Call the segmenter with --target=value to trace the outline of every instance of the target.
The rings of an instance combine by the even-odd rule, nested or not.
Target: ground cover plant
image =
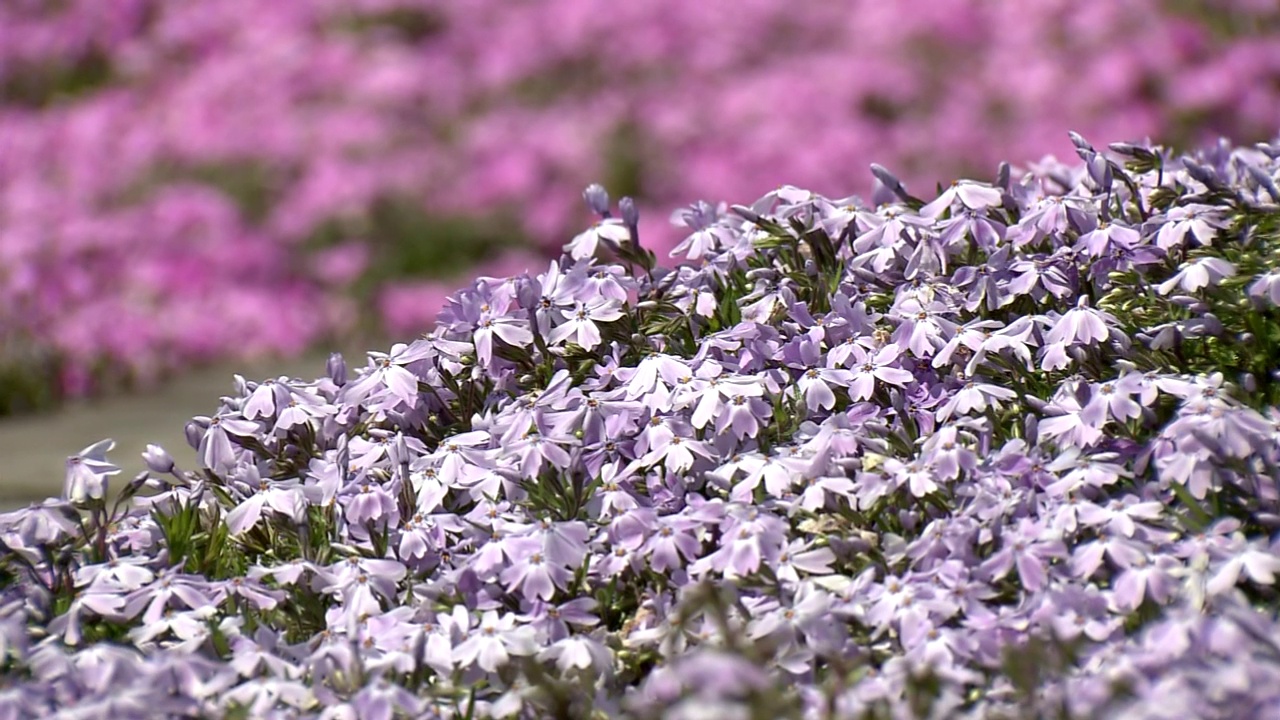
[[[148,471],[118,487],[106,440],[68,459],[65,496],[0,517],[0,717],[197,717],[1144,718],[1280,718],[1280,627],[1277,610],[1280,443],[1280,145],[1214,146],[1189,155],[1123,142],[1100,149],[1073,135],[1081,164],[1043,162],[945,186],[927,203],[881,166],[868,202],[782,186],[747,207],[695,203],[673,216],[685,229],[668,268],[645,245],[634,203],[589,186],[583,197],[600,220],[570,240],[561,259],[514,277],[482,277],[451,297],[433,332],[349,366],[337,355],[318,380],[237,378],[232,393],[186,427],[200,466],[180,469],[161,447],[147,448]]]
[[[576,193],[594,179],[640,203],[648,246],[660,254],[683,238],[665,223],[670,207],[701,197],[748,200],[783,180],[825,194],[867,191],[866,164],[884,162],[915,188],[985,171],[1004,158],[1069,157],[1068,127],[1096,137],[1150,137],[1187,146],[1224,134],[1246,141],[1269,139],[1280,108],[1280,6],[1268,0],[1138,0],[1086,3],[1063,0],[953,0],[935,3],[757,0],[638,0],[608,9],[582,0],[362,0],[218,1],[211,6],[151,0],[9,0],[0,7],[0,414],[55,403],[59,397],[145,384],[210,360],[286,355],[382,324],[397,337],[421,331],[461,281],[443,277],[505,252],[553,253],[583,218]],[[477,272],[504,276],[525,268],[528,258],[515,254]]]

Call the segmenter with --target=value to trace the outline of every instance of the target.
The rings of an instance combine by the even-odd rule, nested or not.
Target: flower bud
[[[1108,145],[1109,149],[1115,153],[1123,156],[1144,159],[1154,156],[1149,149],[1131,143],[1123,142],[1115,142]]]
[[[761,215],[750,208],[745,206],[734,204],[730,209],[736,214],[744,219],[754,223],[758,223],[763,219]]]
[[[185,437],[190,447],[194,449],[198,449],[209,426],[209,419],[197,417],[188,422],[184,428]]]
[[[639,213],[632,198],[628,196],[621,199],[619,203],[619,207],[624,223],[633,229],[633,241],[634,239],[634,228],[638,225]]]
[[[518,302],[521,307],[527,310],[534,310],[538,306],[540,289],[538,283],[527,275],[522,275],[516,279],[516,293]]]
[[[900,510],[898,514],[898,518],[904,530],[911,532],[917,527],[920,518],[919,513],[913,510]]]
[[[347,368],[343,354],[336,352],[330,354],[326,364],[326,372],[335,385],[341,387],[345,385],[347,381]]]
[[[886,168],[876,163],[872,163],[870,169],[873,176],[883,184],[887,190],[900,197],[905,194],[905,190],[900,180],[895,176]]]
[[[344,433],[338,436],[335,446],[335,463],[338,467],[344,478],[349,470],[349,462],[350,458],[349,445],[349,436]]]
[[[1247,171],[1254,181],[1258,183],[1276,202],[1280,202],[1280,188],[1278,188],[1270,174],[1260,168],[1252,165],[1247,165]]]
[[[1079,133],[1072,131],[1068,132],[1071,141],[1078,151],[1086,152],[1091,154],[1095,153],[1094,147],[1081,135]]]
[[[1280,515],[1268,512],[1253,513],[1253,519],[1263,526],[1271,530],[1280,529]]]
[[[605,216],[609,215],[609,210],[610,200],[607,192],[601,184],[592,183],[584,190],[583,195],[585,201],[590,210],[598,215]]]
[[[175,468],[175,462],[171,456],[160,446],[153,444],[148,444],[145,450],[141,455],[145,463],[150,470],[157,474],[168,474],[173,472]]]
[[[1009,191],[1011,183],[1011,165],[1007,162],[1001,162],[998,168],[997,177],[995,185],[1007,193]]]
[[[1182,163],[1189,176],[1211,189],[1221,188],[1221,184],[1215,172],[1210,168],[1200,164],[1189,158],[1183,158]]]
[[[1113,182],[1113,172],[1110,163],[1105,156],[1095,153],[1088,161],[1088,171],[1091,178],[1102,192],[1110,192]]]

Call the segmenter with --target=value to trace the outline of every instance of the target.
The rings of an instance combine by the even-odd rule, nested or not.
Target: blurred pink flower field
[[[992,177],[999,157],[1038,159],[1046,147],[1070,156],[1069,128],[1093,137],[1141,139],[1184,145],[1227,133],[1240,142],[1270,138],[1280,126],[1280,8],[1267,0],[1080,2],[1061,0],[969,0],[931,3],[636,0],[632,3],[400,0],[166,3],[156,0],[12,0],[0,7],[0,365],[0,412],[19,408],[19,386],[50,384],[63,394],[88,394],[125,382],[146,383],[208,360],[290,355],[358,333],[414,333],[427,329],[457,273],[508,275],[561,248],[588,216],[580,190],[594,180],[640,204],[642,243],[663,252],[683,238],[667,218],[689,200],[755,197],[784,181],[834,196],[871,190],[868,163],[879,162],[924,192],[944,176]]]

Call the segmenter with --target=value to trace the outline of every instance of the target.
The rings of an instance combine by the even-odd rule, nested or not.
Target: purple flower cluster
[[[65,497],[1,517],[0,705],[10,717],[182,714],[221,717],[1134,717],[1275,717],[1280,704],[1280,624],[1277,620],[1280,502],[1280,314],[1268,285],[1280,265],[1280,146],[1217,147],[1182,158],[1160,148],[1117,144],[1101,151],[1074,135],[1081,166],[1044,162],[988,182],[960,181],[926,204],[881,167],[871,203],[783,186],[748,207],[699,204],[676,216],[690,230],[674,269],[658,267],[626,206],[618,223],[598,187],[586,199],[604,222],[573,239],[545,271],[479,280],[450,298],[433,333],[370,356],[354,373],[336,356],[320,379],[236,380],[235,392],[186,427],[201,467],[184,472],[157,446],[143,455],[151,468],[113,495],[103,442],[69,460]]]
[[[216,8],[156,0],[10,0],[0,5],[0,322],[0,361],[32,344],[62,359],[62,387],[72,395],[112,386],[121,375],[142,383],[212,358],[294,354],[377,313],[393,332],[409,335],[427,327],[456,282],[403,276],[403,261],[421,252],[449,258],[450,235],[431,226],[462,218],[484,239],[527,237],[533,247],[556,249],[581,220],[575,192],[593,178],[612,178],[643,205],[652,249],[684,239],[655,211],[693,197],[755,198],[782,178],[828,194],[852,190],[850,169],[878,160],[910,171],[910,181],[927,185],[1013,157],[1069,153],[1068,126],[1106,137],[1146,137],[1190,145],[1213,133],[1260,141],[1273,132],[1280,109],[1280,7],[1268,0],[1133,0],[1082,4],[1073,0],[954,0],[937,3],[757,0],[636,0],[618,8],[580,1],[440,0],[216,0]],[[950,234],[998,234],[981,220],[952,216]],[[955,191],[967,208],[982,208],[992,195],[974,184]],[[520,273],[529,259],[522,255],[483,269],[488,275]],[[1187,217],[1161,239],[1202,230],[1214,221]],[[615,220],[584,236],[574,254],[590,253],[591,238],[621,230]],[[692,241],[695,254],[723,230],[713,225]],[[924,219],[946,210],[944,199]]]

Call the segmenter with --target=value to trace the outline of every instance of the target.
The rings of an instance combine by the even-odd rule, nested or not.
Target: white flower
[[[69,456],[66,462],[66,474],[64,486],[64,498],[75,504],[81,504],[90,499],[101,500],[105,497],[108,476],[118,474],[121,469],[107,461],[105,455],[115,447],[114,440],[106,439],[85,448],[75,455]]]
[[[600,221],[587,230],[578,235],[563,248],[576,260],[593,257],[601,240],[606,240],[618,244],[630,241],[630,232],[621,219],[611,218]]]
[[[1194,292],[1204,287],[1219,284],[1222,279],[1234,276],[1236,271],[1235,266],[1228,262],[1219,258],[1211,257],[1205,257],[1188,263],[1184,263],[1176,274],[1157,287],[1158,292],[1163,295],[1167,295],[1178,287],[1188,292]]]

